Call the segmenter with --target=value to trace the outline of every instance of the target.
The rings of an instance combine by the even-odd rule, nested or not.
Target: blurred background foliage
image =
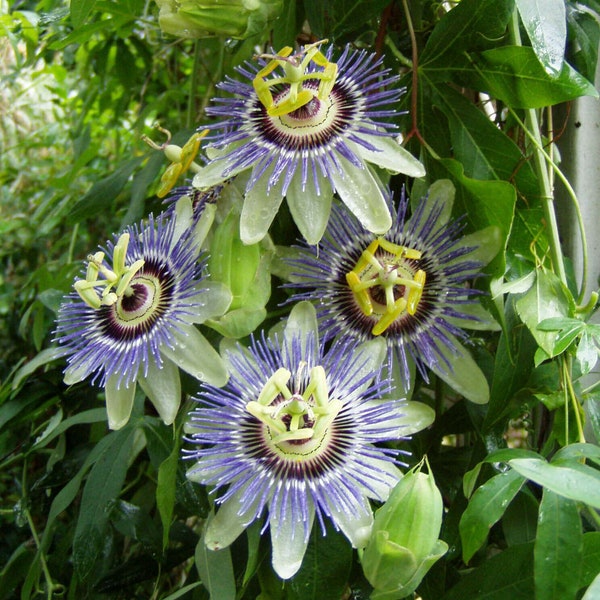
[[[463,401],[436,381],[418,388],[415,395],[436,407],[436,423],[409,443],[415,462],[426,452],[447,507],[442,536],[451,549],[426,577],[417,594],[425,600],[532,598],[562,600],[581,598],[600,570],[600,539],[595,468],[582,464],[584,457],[598,465],[600,452],[593,443],[583,444],[576,421],[586,418],[591,439],[600,439],[600,401],[597,380],[582,384],[575,351],[581,330],[560,348],[544,348],[528,311],[531,304],[556,300],[564,317],[574,317],[584,297],[568,266],[564,283],[552,254],[543,189],[533,144],[523,129],[536,130],[528,116],[539,115],[537,133],[545,148],[552,135],[547,107],[596,93],[593,87],[600,33],[600,4],[594,0],[549,1],[548,17],[558,10],[558,52],[543,54],[555,45],[532,37],[526,26],[515,26],[518,13],[545,3],[507,0],[284,0],[281,17],[268,30],[245,40],[175,38],[161,34],[156,3],[143,0],[38,1],[0,0],[0,497],[0,598],[239,598],[366,598],[371,591],[346,543],[333,531],[310,542],[308,566],[283,588],[270,569],[266,543],[255,526],[222,557],[197,547],[199,529],[211,505],[203,488],[186,480],[180,459],[180,422],[170,430],[137,398],[135,419],[121,431],[107,432],[101,394],[89,385],[64,386],[60,360],[45,364],[57,309],[88,251],[128,224],[163,209],[155,190],[167,160],[141,140],[143,134],[162,144],[157,121],[182,142],[202,123],[217,82],[261,47],[280,47],[327,38],[338,46],[348,43],[380,53],[406,86],[398,122],[409,149],[427,165],[428,181],[449,178],[457,189],[456,209],[473,229],[496,223],[503,231],[507,249],[488,269],[497,287],[489,307],[499,323],[494,331],[476,333],[471,350],[491,383],[491,403],[484,408]],[[561,467],[593,478],[569,496],[552,469],[546,479],[530,470]],[[579,442],[554,465],[508,462],[546,458]],[[291,225],[283,218],[272,231],[275,243],[288,240]],[[268,324],[281,315],[279,291],[270,299]],[[575,382],[577,404],[564,401],[566,380]],[[589,353],[597,355],[597,333],[590,329]],[[536,359],[538,348],[567,361]],[[395,177],[390,184],[397,192],[405,181]],[[550,522],[542,520],[543,508],[554,513]],[[547,567],[541,564],[542,553],[551,557]]]

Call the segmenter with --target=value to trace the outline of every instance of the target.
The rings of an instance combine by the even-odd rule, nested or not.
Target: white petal
[[[393,420],[393,424],[398,426],[398,436],[408,436],[423,430],[431,425],[435,419],[435,410],[426,404],[414,401],[401,404],[399,410],[402,414],[398,418]]]
[[[235,145],[230,145],[223,152],[219,152],[219,158],[216,158],[200,169],[193,178],[192,186],[198,189],[205,189],[213,187],[222,183],[226,180],[249,168],[248,166],[240,166],[239,161],[235,161],[235,156],[220,158],[227,152],[235,150]]]
[[[462,318],[445,316],[446,321],[460,328],[482,331],[500,331],[501,327],[497,320],[493,318],[490,312],[477,302],[469,304],[461,305],[458,307],[461,313],[468,315],[468,317]]]
[[[214,204],[207,204],[203,207],[202,213],[195,226],[194,233],[195,240],[198,246],[202,246],[213,224],[217,210],[217,206]]]
[[[489,400],[489,386],[485,376],[470,354],[455,337],[447,335],[457,354],[447,348],[445,344],[440,343],[437,347],[440,352],[450,362],[450,367],[436,362],[430,366],[431,370],[455,390],[461,394],[467,399],[477,404],[486,404]]]
[[[175,346],[173,350],[165,346],[161,347],[161,354],[172,361],[182,369],[198,379],[219,387],[224,385],[229,377],[224,363],[220,356],[201,333],[194,326],[180,325],[181,331],[174,331],[174,340]]]
[[[189,229],[192,224],[193,214],[193,208],[190,196],[182,196],[177,202],[175,206],[175,225],[172,243],[173,247],[181,237],[181,235]]]
[[[207,547],[212,550],[220,550],[229,546],[244,530],[249,525],[248,521],[247,511],[243,511],[244,503],[240,501],[239,494],[231,497],[219,507],[217,513],[213,514],[209,517],[204,540]]]
[[[77,363],[68,366],[65,370],[63,380],[66,385],[72,385],[81,381],[87,377],[89,373],[86,363]]]
[[[364,548],[367,544],[371,534],[374,519],[370,505],[367,499],[363,498],[362,506],[358,507],[350,514],[342,509],[330,505],[331,517],[334,522],[349,540],[354,548]]]
[[[371,466],[380,476],[380,481],[372,477],[368,478],[369,487],[364,486],[358,480],[357,483],[363,495],[368,498],[376,499],[383,502],[387,500],[393,488],[396,484],[403,476],[402,472],[395,466],[393,462],[380,459],[370,459]]]
[[[470,261],[476,261],[486,266],[498,253],[502,247],[503,237],[500,229],[496,226],[488,226],[488,227],[465,236],[460,239],[456,246],[461,247],[470,247],[474,248],[472,252],[468,254],[450,261],[446,264],[454,264],[455,262]],[[474,273],[479,271],[479,269],[473,269]]]
[[[228,287],[223,283],[216,281],[206,281],[201,284],[200,290],[197,295],[189,300],[196,305],[194,308],[194,314],[187,317],[191,323],[201,323],[209,319],[222,316],[228,309],[232,301],[232,294]]]
[[[314,245],[318,243],[322,237],[326,228],[330,214],[333,192],[328,182],[320,183],[320,196],[317,192],[314,177],[309,172],[305,187],[302,186],[302,170],[297,168],[289,187],[286,197],[289,208],[295,223],[308,244]]]
[[[414,225],[412,224],[414,216],[407,220],[404,227],[405,231],[412,231],[414,236],[418,237],[431,215],[435,208],[435,229],[438,230],[446,226],[450,219],[455,197],[455,186],[450,180],[442,179],[433,183],[428,189],[427,194],[419,200],[420,218]]]
[[[359,365],[361,368],[354,367],[347,375],[346,383],[349,387],[353,387],[362,379],[369,374],[373,375],[378,372],[385,359],[387,352],[387,347],[386,342],[382,337],[378,337],[361,344],[356,347],[351,356],[348,357],[348,364]],[[357,387],[357,393],[361,394],[372,385],[373,376],[369,380],[362,383],[360,387]]]
[[[356,154],[368,162],[372,163],[395,173],[402,173],[414,178],[425,176],[425,167],[413,155],[404,148],[395,140],[388,136],[365,135],[365,141],[376,148],[378,150],[370,150],[359,144],[349,142],[348,144]]]
[[[317,349],[319,344],[318,329],[318,324],[315,307],[307,301],[303,301],[294,305],[286,322],[283,336],[282,349],[282,354],[292,356],[292,340],[299,338],[302,350],[302,357],[306,360],[313,363],[317,356]],[[315,343],[312,347],[313,355],[309,357],[307,342],[310,338]]]
[[[271,186],[269,181],[273,171],[273,165],[267,169],[246,194],[240,220],[240,237],[244,244],[252,244],[261,241],[266,235],[283,199],[282,188],[285,178],[281,176],[276,183]]]
[[[107,378],[105,389],[106,405],[108,417],[109,428],[115,430],[122,428],[128,421],[130,417],[133,405],[136,386],[135,382],[131,383],[128,388],[124,386],[118,387],[120,375],[112,375]]]
[[[391,226],[392,222],[391,216],[380,186],[368,168],[358,168],[342,156],[337,156],[342,170],[338,172],[336,168],[330,168],[330,176],[336,190],[340,197],[365,228],[374,233],[383,234],[387,232]]]
[[[175,364],[168,360],[164,360],[162,368],[158,368],[155,364],[150,365],[146,376],[140,375],[138,381],[141,387],[156,409],[160,417],[166,425],[171,425],[174,421],[178,411],[181,400],[181,388],[179,372]]]
[[[446,223],[450,220],[456,192],[455,187],[451,180],[445,179],[441,179],[432,183],[428,190],[428,193],[425,200],[428,204],[428,208],[424,211],[428,214],[433,206],[437,204],[442,210],[437,218],[438,225]]]
[[[312,530],[315,514],[314,507],[310,501],[308,507],[309,512],[307,524],[295,521],[290,518],[291,510],[286,507],[282,509],[284,517],[281,521],[278,517],[279,507],[269,507],[269,517],[272,546],[272,560],[273,568],[280,578],[289,579],[300,569],[310,536],[305,536],[304,532]]]

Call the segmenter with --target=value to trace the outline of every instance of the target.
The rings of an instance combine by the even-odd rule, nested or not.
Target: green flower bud
[[[241,39],[260,33],[266,29],[269,24],[279,16],[282,8],[282,0],[156,0],[159,9],[159,24],[163,32],[175,36],[187,38],[201,38],[219,35]]]
[[[405,475],[392,491],[388,500],[380,509],[376,511],[372,536],[361,557],[364,574],[374,588],[371,600],[393,600],[403,598],[414,592],[431,566],[447,551],[448,547],[446,543],[438,539],[442,523],[443,509],[442,498],[431,473],[427,474],[421,472],[425,459]]]
[[[246,336],[262,322],[266,315],[265,306],[270,296],[270,254],[259,244],[246,245],[242,243],[239,233],[239,215],[232,210],[216,228],[210,245],[208,267],[212,280],[223,283],[231,291],[232,301],[227,313],[217,320],[212,320],[206,323],[226,337],[237,339]]]

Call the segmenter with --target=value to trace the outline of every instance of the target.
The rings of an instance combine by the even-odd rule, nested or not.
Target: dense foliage
[[[560,179],[576,209],[579,203],[562,172],[555,141],[573,123],[552,110],[585,96],[598,97],[594,84],[600,38],[600,3],[595,0],[291,0],[241,3],[261,10],[222,7],[207,19],[189,3],[128,0],[0,0],[0,338],[0,598],[149,598],[298,600],[367,598],[592,600],[600,597],[600,410],[598,294],[584,285],[599,275],[587,272],[585,237],[597,239],[597,223],[580,223],[585,257],[564,256],[555,212],[554,181]],[[171,363],[181,367],[180,409],[169,419],[151,380],[140,376],[130,417],[108,429],[104,383],[69,377],[56,323],[62,304],[98,247],[114,251],[121,232],[165,211],[160,178],[169,162],[162,151],[167,130],[178,147],[223,117],[212,98],[227,96],[244,77],[235,66],[325,39],[314,70],[338,58],[344,47],[374,52],[405,92],[382,119],[402,135],[405,169],[368,165],[393,197],[395,252],[406,230],[425,239],[441,258],[427,267],[447,295],[435,316],[441,328],[428,338],[415,331],[405,341],[410,365],[391,368],[392,392],[384,383],[342,372],[353,353],[388,357],[376,340],[351,349],[327,336],[315,352],[353,399],[359,393],[412,400],[404,421],[409,438],[356,436],[358,441],[400,451],[402,478],[385,505],[376,493],[362,494],[376,511],[372,540],[391,539],[397,546],[396,562],[380,561],[379,546],[352,549],[342,516],[315,522],[300,571],[282,580],[271,565],[273,531],[286,535],[271,514],[269,538],[259,518],[226,548],[215,551],[205,546],[206,524],[216,507],[211,477],[185,474],[192,464],[181,459],[191,448],[188,416],[200,392],[225,422],[218,373],[190,373],[188,357],[176,356]],[[336,199],[322,247],[301,240],[307,226],[292,206],[282,205],[265,238],[247,246],[240,239],[238,210],[246,190],[243,178],[206,201],[217,212],[210,229],[187,244],[208,250],[192,284],[209,277],[227,291],[230,304],[192,321],[208,351],[220,351],[233,375],[228,394],[242,396],[253,389],[243,350],[256,335],[252,352],[268,366],[296,365],[284,351],[292,330],[313,318],[303,301],[328,298],[337,284],[307,285],[363,234]],[[198,417],[206,440],[218,438],[221,426]],[[268,346],[266,335],[273,328],[282,336],[284,349]],[[174,248],[180,234],[164,226],[166,252]],[[454,354],[440,350],[439,338],[460,339]],[[381,423],[366,413],[354,419],[370,431]],[[347,332],[331,313],[323,325],[344,336]],[[455,238],[445,246],[435,223]],[[572,262],[583,263],[583,276],[575,277]],[[322,376],[314,370],[309,381],[317,388]],[[465,251],[477,257],[461,266]]]

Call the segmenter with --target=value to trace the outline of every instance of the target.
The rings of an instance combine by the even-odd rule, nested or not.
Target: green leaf
[[[547,73],[552,76],[557,76],[561,71],[563,64],[567,33],[566,26],[566,9],[564,0],[516,0],[516,4],[524,26],[531,42],[534,52]]]
[[[535,283],[527,293],[516,301],[516,309],[522,321],[526,325],[540,347],[550,356],[555,356],[555,346],[558,334],[554,331],[539,330],[538,324],[546,319],[557,317],[568,317],[574,309],[574,302],[570,293],[554,273],[548,271],[538,270]]]
[[[17,547],[12,553],[0,571],[0,588],[6,596],[3,597],[10,597],[12,592],[15,592],[25,578],[27,573],[30,569],[35,556],[35,554],[26,541]]]
[[[346,589],[352,563],[352,549],[346,538],[340,533],[334,530],[328,523],[325,537],[321,532],[321,528],[317,526],[313,527],[310,540],[303,560],[302,567],[290,582],[287,600],[321,600],[325,598],[342,598]]]
[[[482,52],[472,57],[473,71],[462,70],[457,74],[465,85],[485,92],[514,108],[540,108],[568,101],[583,96],[598,97],[598,93],[592,84],[565,62],[558,76],[552,77],[547,74],[531,48],[519,46],[504,46]]]
[[[158,475],[156,491],[156,501],[160,516],[163,529],[163,549],[166,549],[169,539],[169,533],[171,525],[175,503],[177,475],[180,451],[179,445],[176,441],[170,454],[161,464],[158,470]]]
[[[94,216],[102,212],[111,210],[113,202],[125,186],[131,175],[143,160],[144,157],[139,156],[131,159],[126,162],[116,171],[105,178],[95,183],[92,187],[80,200],[75,203],[70,212],[68,219],[69,223],[77,222]]]
[[[587,12],[586,8],[569,3],[567,13],[568,37],[570,41],[569,48],[570,53],[569,58],[575,69],[590,81],[594,81],[600,43],[600,26],[597,15],[591,12]]]
[[[198,586],[202,585],[202,582],[196,582],[185,586],[180,589],[174,593],[167,596],[162,599],[165,600],[177,600],[187,595],[191,591],[198,587]]]
[[[534,197],[538,192],[538,185],[532,167],[516,144],[506,135],[479,109],[475,105],[449,86],[432,83],[431,85],[435,92],[432,97],[432,103],[446,115],[451,135],[454,157],[463,165],[465,176],[479,180],[495,179],[509,181],[514,180],[522,195]]]
[[[304,7],[310,23],[312,32],[318,39],[329,38],[334,40],[342,35],[346,35],[356,30],[364,31],[367,21],[379,15],[384,8],[389,4],[391,0],[371,0],[367,2],[360,0],[304,0]]]
[[[583,534],[583,556],[581,574],[580,587],[584,587],[591,584],[598,573],[600,573],[600,531],[588,532]]]
[[[558,331],[554,344],[553,350],[556,355],[560,354],[566,350],[571,344],[581,333],[586,327],[585,323],[577,319],[554,317],[555,318],[546,319],[537,325],[537,329],[543,331]]]
[[[26,377],[27,377],[37,370],[38,368],[65,356],[69,353],[68,349],[64,347],[50,347],[41,351],[32,359],[20,368],[15,374],[12,384],[12,389],[16,390]]]
[[[196,547],[195,556],[195,564],[203,584],[210,594],[211,600],[235,600],[236,596],[236,585],[230,549],[226,548],[222,550],[216,551],[209,550],[204,543],[204,535],[202,535]]]
[[[585,396],[586,409],[591,427],[596,439],[600,441],[600,391],[596,392]]]
[[[71,0],[70,5],[70,13],[71,21],[76,29],[82,26],[93,10],[97,0]]]
[[[130,455],[133,443],[135,428],[130,426],[109,435],[111,443],[97,460],[90,472],[84,488],[73,543],[73,558],[74,566],[80,578],[84,580],[89,576],[98,557],[102,550],[110,513],[111,505],[118,497],[126,475]]]
[[[442,159],[428,163],[430,174],[435,175],[439,178],[450,178],[456,187],[455,207],[459,214],[465,214],[475,230],[480,230],[492,225],[497,226],[500,230],[504,246],[510,232],[516,199],[515,187],[504,181],[483,181],[467,177],[461,164],[453,159]],[[503,273],[505,263],[504,252],[500,252],[496,258],[491,262],[486,271],[492,273]]]
[[[533,567],[533,544],[529,543],[510,547],[502,552],[493,556],[465,575],[439,600],[464,600],[468,599],[479,600],[531,600],[534,596]]]
[[[436,61],[448,63],[454,59],[453,55],[464,51],[489,47],[494,44],[504,35],[507,24],[512,14],[514,5],[513,0],[462,0],[439,21],[429,37],[425,47],[420,57],[420,64],[422,68]]]
[[[524,478],[511,470],[494,476],[475,491],[460,521],[459,528],[462,544],[463,561],[467,563],[486,540],[490,529],[502,516],[506,508],[518,492],[524,482]]]
[[[502,528],[506,541],[509,546],[535,541],[536,534],[538,510],[538,503],[531,493],[526,490],[521,490],[508,506],[502,520]]]
[[[600,350],[599,349],[591,334],[586,330],[584,330],[577,348],[576,355],[576,359],[582,375],[590,373],[597,363]]]
[[[273,38],[273,47],[278,49],[287,46],[293,45],[298,28],[296,22],[296,4],[295,0],[283,0],[283,6],[282,13],[276,22],[272,32]]]
[[[551,462],[554,464],[561,464],[565,465],[569,462],[576,463],[581,463],[581,459],[588,459],[600,465],[600,446],[589,443],[576,443],[559,449],[552,458]]]
[[[54,429],[41,439],[37,439],[32,449],[36,450],[45,447],[53,440],[66,430],[75,425],[96,423],[106,421],[106,410],[104,407],[87,410],[76,414],[63,421]]]
[[[515,402],[518,398],[517,393],[526,386],[533,368],[533,358],[537,345],[526,326],[520,323],[514,311],[514,298],[510,296],[505,308],[505,317],[506,327],[500,338],[496,353],[488,410],[484,423],[484,431],[488,431],[506,415],[515,409]]]
[[[583,555],[583,539],[579,514],[576,503],[545,488],[539,510],[537,533],[534,548],[534,575],[536,600],[561,600],[574,597],[579,587],[581,566]]]
[[[600,473],[596,470],[585,465],[580,465],[577,469],[570,467],[550,464],[541,459],[531,459],[525,458],[509,460],[509,465],[523,476],[540,485],[566,498],[581,502],[595,508],[600,509]]]

